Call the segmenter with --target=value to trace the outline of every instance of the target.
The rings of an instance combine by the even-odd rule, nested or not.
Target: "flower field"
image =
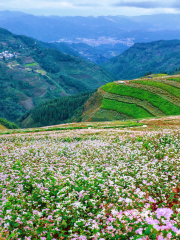
[[[152,239],[156,240],[169,239],[180,239],[180,132],[175,128],[162,128],[157,131],[139,128],[139,130],[94,129],[78,130],[72,130],[66,133],[59,131],[23,134],[0,135],[0,239],[36,239],[47,240],[63,239],[82,240],[91,239],[95,240],[120,239]]]

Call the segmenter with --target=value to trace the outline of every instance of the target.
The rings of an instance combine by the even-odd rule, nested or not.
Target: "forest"
[[[82,93],[77,95],[58,98],[41,103],[27,112],[17,120],[18,124],[22,127],[39,127],[43,126],[52,125],[69,122],[73,122],[73,118],[77,122],[81,122],[81,116],[84,104],[85,104],[87,100],[91,97],[94,92],[85,92],[87,93]]]

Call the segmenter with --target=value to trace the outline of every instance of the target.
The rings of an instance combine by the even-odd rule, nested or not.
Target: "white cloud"
[[[67,15],[71,16],[80,15],[85,16],[92,15],[96,16],[101,15],[126,15],[130,16],[151,14],[158,13],[178,13],[180,10],[180,1],[178,0],[117,0],[58,0],[9,0],[3,1],[5,0],[0,0],[0,10],[16,10],[39,15],[59,15],[63,16]]]

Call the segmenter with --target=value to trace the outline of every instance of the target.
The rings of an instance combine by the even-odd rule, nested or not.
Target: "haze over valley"
[[[67,43],[69,47],[76,51],[80,56],[89,61],[99,64],[106,62],[111,58],[120,54],[134,44],[134,43],[149,42],[160,40],[167,40],[180,39],[180,14],[162,14],[138,16],[134,17],[121,16],[79,17],[41,16],[37,16],[30,14],[26,14],[22,12],[4,11],[0,11],[0,27],[4,28],[15,34],[28,36],[44,42],[62,42]],[[84,44],[89,45],[85,47],[79,48],[79,44]],[[93,49],[88,49],[88,46],[93,47]]]

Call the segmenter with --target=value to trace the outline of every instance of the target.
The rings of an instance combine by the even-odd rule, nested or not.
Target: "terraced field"
[[[112,120],[123,119],[134,118],[132,119],[155,117],[167,116],[176,115],[180,115],[180,78],[179,74],[174,76],[168,76],[149,78],[137,79],[130,81],[118,81],[109,83],[99,88],[97,94],[99,94],[99,104],[96,103],[97,107],[92,109],[91,104],[88,104],[92,101],[87,102],[83,117],[83,120],[87,121],[100,120]],[[116,112],[106,119],[107,111],[112,111]],[[115,118],[114,115],[118,115]],[[122,119],[120,115],[123,115]],[[100,116],[102,112],[102,116]]]

